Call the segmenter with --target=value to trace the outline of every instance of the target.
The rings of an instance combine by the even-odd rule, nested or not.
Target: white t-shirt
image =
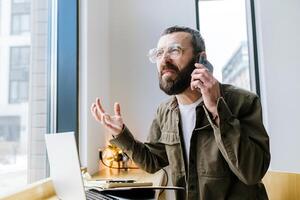
[[[190,141],[192,133],[195,127],[196,119],[196,108],[201,101],[202,101],[202,97],[200,97],[197,101],[191,104],[184,105],[179,103],[178,102],[181,118],[181,125],[184,138],[185,146],[187,154],[188,159],[189,159]]]

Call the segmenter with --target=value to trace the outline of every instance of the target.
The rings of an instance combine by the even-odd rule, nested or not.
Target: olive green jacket
[[[196,107],[196,124],[190,140],[190,145],[189,160],[187,160],[181,128],[180,121],[180,114],[177,102],[175,97],[161,104],[158,108],[156,115],[151,126],[149,137],[147,143],[142,143],[136,140],[126,126],[120,134],[109,142],[118,146],[126,152],[133,160],[137,164],[143,169],[148,172],[153,173],[164,167],[169,165],[171,170],[172,181],[175,186],[180,186],[185,187],[185,191],[176,193],[177,199],[222,200],[226,199],[235,200],[254,200],[268,199],[264,186],[261,181],[269,166],[270,159],[269,144],[269,138],[263,125],[261,105],[258,97],[253,93],[227,85],[220,84],[222,97],[218,98],[217,108],[220,121],[219,128],[215,125],[210,114],[202,102]]]

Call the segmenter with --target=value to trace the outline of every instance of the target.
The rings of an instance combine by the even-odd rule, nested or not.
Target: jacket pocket
[[[163,144],[165,145],[166,152],[168,157],[169,164],[173,173],[176,172],[176,173],[181,172],[185,172],[184,161],[182,156],[182,152],[180,142],[180,138],[176,131],[171,131],[167,130],[169,131],[162,131],[162,133],[160,138],[158,141]]]
[[[203,132],[197,139],[198,152],[197,153],[197,169],[199,176],[218,177],[224,177],[229,176],[230,172],[229,167],[226,161],[219,150],[212,132]]]
[[[163,131],[159,140],[159,142],[167,145],[173,145],[180,144],[180,138],[178,134],[174,131]]]

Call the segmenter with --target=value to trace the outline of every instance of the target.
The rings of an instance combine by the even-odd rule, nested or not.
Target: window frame
[[[77,139],[78,137],[78,63],[78,0],[70,0],[66,1],[56,1],[56,8],[53,8],[53,3],[51,9],[56,9],[56,11],[51,10],[50,14],[56,13],[58,16],[51,17],[50,24],[55,23],[56,29],[57,33],[53,33],[52,29],[49,29],[50,33],[49,41],[50,45],[49,52],[48,51],[49,57],[54,58],[54,62],[49,61],[48,70],[50,75],[49,84],[50,86],[53,82],[56,86],[53,88],[49,88],[48,92],[48,96],[51,100],[48,105],[48,122],[47,131],[48,133],[55,132],[59,133],[60,132],[74,131]],[[50,116],[54,108],[55,117]],[[56,42],[52,42],[53,38],[57,39]],[[54,93],[55,99],[52,98]],[[54,104],[50,102],[54,100]],[[56,34],[54,38],[54,34]]]
[[[49,18],[50,20],[49,26],[48,53],[49,60],[48,61],[48,75],[49,73],[47,97],[48,98],[47,113],[47,130],[46,134],[68,132],[74,132],[77,145],[78,147],[79,117],[78,101],[79,95],[79,46],[79,14],[78,10],[79,0],[72,0],[64,1],[54,0],[49,2],[50,6]],[[46,155],[47,159],[46,170],[47,177],[50,175],[50,169],[48,161],[48,156]]]
[[[78,0],[69,0],[67,1],[58,1],[58,18],[57,53],[57,112],[56,131],[59,132],[74,131],[77,139],[78,137],[78,69],[78,24]]]

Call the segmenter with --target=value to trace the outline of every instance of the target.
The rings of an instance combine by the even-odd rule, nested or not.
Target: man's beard
[[[174,65],[170,63],[166,63],[166,65],[163,70],[166,69],[170,69],[176,71],[177,76],[174,80],[170,79],[172,78],[163,80],[162,78],[162,74],[159,73],[159,85],[160,89],[166,93],[168,95],[175,95],[179,94],[183,92],[189,87],[190,87],[191,78],[191,74],[195,68],[194,64],[196,59],[194,58],[192,58],[190,62],[180,71],[177,66]]]

